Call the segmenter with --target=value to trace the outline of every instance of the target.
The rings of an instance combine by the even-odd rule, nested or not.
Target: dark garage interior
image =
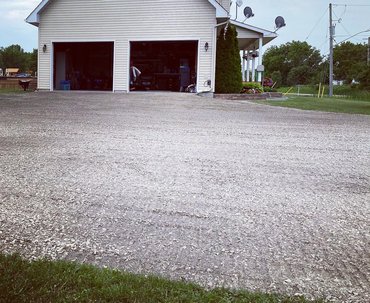
[[[130,90],[150,90],[173,91],[185,91],[189,85],[196,85],[197,67],[197,63],[198,41],[151,41],[149,42],[131,42],[130,75]],[[133,76],[132,67],[136,67],[141,73],[138,77]]]
[[[70,42],[66,43],[54,43],[54,90],[88,90],[113,91],[113,62],[114,42]]]

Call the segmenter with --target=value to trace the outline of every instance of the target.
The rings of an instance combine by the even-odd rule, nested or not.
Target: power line
[[[319,49],[321,49],[324,45],[328,43],[329,40],[327,36],[325,40],[320,46]]]
[[[354,37],[358,36],[358,35],[366,32],[370,32],[370,27],[369,29],[361,31],[343,40],[338,43],[335,44],[338,45]]]
[[[306,38],[305,41],[309,40],[308,39],[314,31],[318,25],[322,20],[327,13],[328,9],[328,7],[326,10],[316,23]]]
[[[343,24],[342,21],[342,17],[339,18],[336,14],[335,11],[333,11],[334,15],[339,19],[337,20],[338,22],[343,28],[347,33],[349,35],[351,35],[351,33],[349,33],[349,32]]]
[[[333,4],[333,6],[341,6],[356,7],[370,7],[370,5],[360,4]]]

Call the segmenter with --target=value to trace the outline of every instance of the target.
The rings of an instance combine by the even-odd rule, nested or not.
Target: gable
[[[56,0],[42,0],[41,2],[26,19],[26,22],[36,26],[39,26],[40,18],[40,13],[46,8],[48,4],[53,1],[58,1]],[[207,0],[211,5],[215,8],[216,12],[215,17],[218,18],[228,18],[229,16],[228,11],[216,0]],[[202,1],[206,1],[206,0],[202,0]]]

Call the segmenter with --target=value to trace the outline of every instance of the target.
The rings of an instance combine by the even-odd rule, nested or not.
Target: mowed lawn
[[[341,98],[326,98],[304,97],[290,97],[286,100],[266,101],[260,102],[262,103],[271,105],[276,106],[294,108],[305,110],[310,110],[330,112],[344,113],[359,114],[370,115],[370,101],[355,100],[351,99]]]
[[[308,302],[324,302],[320,300],[308,301],[300,296],[291,297],[274,294],[252,293],[244,291],[236,291],[225,289],[219,289],[207,290],[195,284],[178,281],[172,281],[157,277],[131,274],[116,270],[98,268],[93,266],[61,261],[53,261],[42,260],[31,262],[26,261],[18,256],[6,256],[0,254],[0,302],[87,302],[134,302],[138,303],[163,302],[212,302],[216,303],[225,302],[287,302],[303,303]]]

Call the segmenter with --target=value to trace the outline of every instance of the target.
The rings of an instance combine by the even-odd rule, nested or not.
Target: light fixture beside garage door
[[[209,44],[207,41],[204,46],[206,52],[207,52],[209,48]]]
[[[42,49],[44,53],[47,51],[47,46],[48,45],[44,44]]]

